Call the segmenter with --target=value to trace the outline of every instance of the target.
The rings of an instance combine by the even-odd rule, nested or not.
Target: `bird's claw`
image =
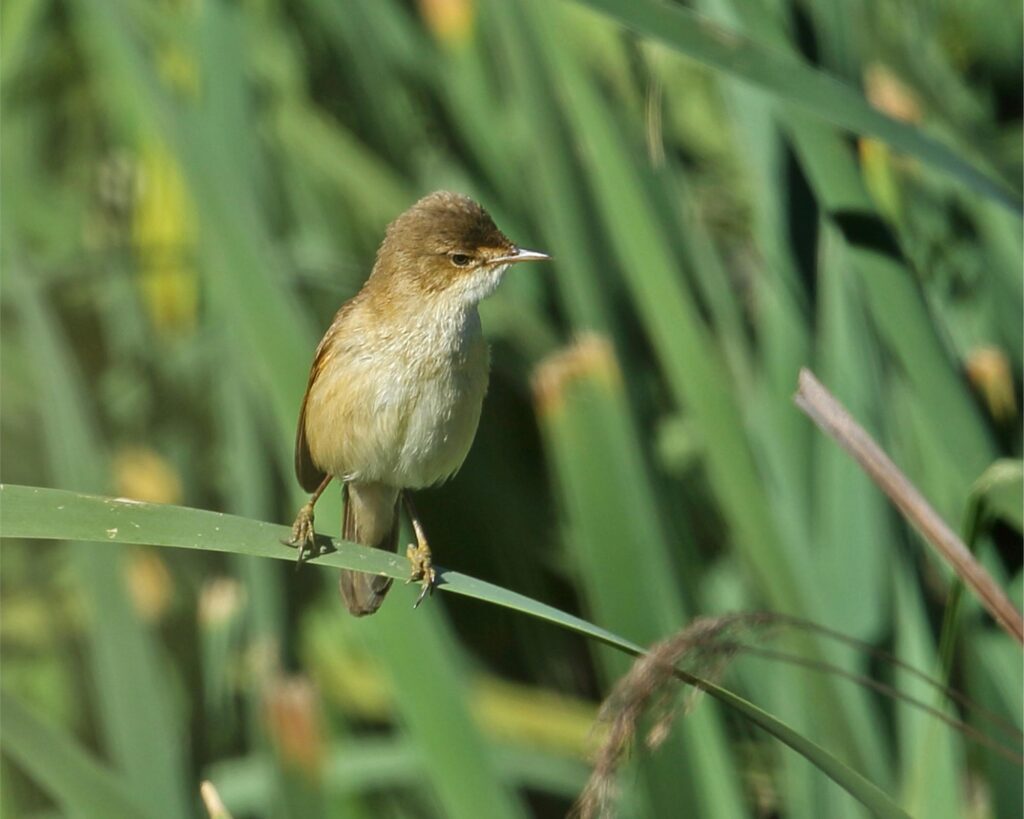
[[[319,556],[323,552],[317,547],[314,528],[314,518],[312,504],[306,504],[299,511],[292,528],[290,539],[280,541],[285,545],[299,550],[297,561],[297,567],[307,560]]]
[[[422,587],[413,607],[418,607],[427,596],[433,593],[433,589],[437,584],[437,576],[432,564],[432,555],[429,546],[426,542],[421,541],[416,545],[410,544],[407,549],[407,558],[411,565],[411,573],[406,583],[421,582]]]

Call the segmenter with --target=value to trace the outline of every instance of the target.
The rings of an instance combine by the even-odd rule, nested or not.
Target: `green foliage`
[[[767,608],[807,618],[894,651],[1020,727],[1020,649],[995,629],[862,474],[791,406],[799,366],[811,366],[877,438],[1020,604],[1021,220],[1021,13],[1000,3],[701,0],[688,8],[655,0],[266,1],[262,3],[8,0],[0,6],[0,179],[2,516],[0,765],[3,814],[201,816],[198,782],[211,778],[234,817],[562,816],[583,783],[588,718],[636,651],[704,614]],[[377,617],[354,622],[337,603],[333,568],[367,566],[401,578],[405,560],[342,545],[317,568],[294,572],[277,540],[303,499],[290,472],[293,429],[316,338],[368,273],[385,224],[421,194],[444,187],[475,195],[515,241],[553,253],[553,264],[513,272],[483,310],[495,366],[479,436],[461,474],[417,500],[449,588],[412,612],[413,588],[396,588]],[[623,815],[848,817],[904,811],[922,817],[1019,814],[1022,770],[933,721],[836,679],[742,655],[657,752],[637,751],[621,776]],[[794,637],[785,648],[859,674],[874,670],[854,651]],[[334,490],[317,506],[318,531],[337,535],[341,501]],[[172,504],[163,508],[55,493],[56,489]],[[914,680],[883,674],[882,683],[928,699]],[[506,687],[489,695],[473,682],[483,674]]]
[[[9,757],[25,768],[69,814],[99,819],[113,814],[130,819],[158,816],[159,812],[153,805],[147,810],[127,793],[126,781],[73,743],[68,737],[43,721],[7,693],[0,693],[0,705],[4,713],[3,727],[0,731],[0,746]]]
[[[481,740],[466,716],[462,681],[451,672],[457,660],[456,648],[441,622],[396,606],[388,606],[388,614],[373,618],[368,638],[378,644],[414,638],[420,652],[384,653],[394,661],[389,670],[399,691],[405,692],[400,708],[421,755],[420,763],[437,790],[445,816],[518,815],[517,806],[508,799],[488,762],[489,750],[476,746]],[[107,543],[129,540],[133,543],[230,552],[255,557],[286,558],[280,543],[288,528],[216,513],[30,487],[0,485],[0,501],[5,505],[5,536],[41,539],[79,540]],[[700,684],[708,692],[796,750],[881,817],[905,815],[883,793],[845,765],[760,709],[707,680]],[[443,572],[441,588],[515,610],[579,633],[635,657],[643,653],[644,648],[581,619],[496,586],[453,572]],[[0,736],[0,746],[11,749],[12,756],[23,759],[24,745],[34,750],[26,767],[38,773],[46,755],[36,749],[52,745],[70,757],[75,749],[64,749],[65,738],[53,736],[12,700],[7,700],[14,713],[14,736]],[[336,539],[329,553],[311,563],[374,572],[400,579],[409,573],[396,557]],[[94,762],[75,759],[69,769],[41,773],[57,794],[73,793],[88,774],[101,781],[102,771],[91,771]],[[420,673],[424,655],[438,661],[428,677]],[[710,770],[709,776],[721,776],[721,771]]]

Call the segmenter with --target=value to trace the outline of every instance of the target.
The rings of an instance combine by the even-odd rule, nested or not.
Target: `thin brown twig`
[[[968,588],[972,590],[986,609],[1007,633],[1024,646],[1024,619],[1004,592],[956,534],[941,518],[917,489],[842,405],[816,378],[810,370],[803,368],[800,372],[795,402],[822,430],[831,436],[851,455],[874,482],[884,491],[905,517],[952,567]]]

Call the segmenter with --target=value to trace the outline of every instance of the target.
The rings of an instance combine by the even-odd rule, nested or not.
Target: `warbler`
[[[478,304],[494,292],[511,264],[550,259],[547,254],[517,247],[497,227],[485,209],[467,196],[449,192],[436,192],[422,198],[389,225],[371,273],[359,293],[341,306],[316,349],[299,415],[295,447],[295,469],[299,484],[312,495],[297,515],[288,544],[299,549],[299,561],[315,553],[314,505],[333,478],[342,483],[344,506],[342,538],[372,547],[395,550],[399,531],[399,504],[405,502],[417,540],[406,549],[411,566],[410,580],[423,583],[415,606],[432,590],[437,580],[430,547],[408,493],[445,481],[461,468],[475,436],[489,379],[489,350],[482,333]],[[392,582],[385,576],[342,570],[338,584],[348,611],[360,617],[378,610]]]

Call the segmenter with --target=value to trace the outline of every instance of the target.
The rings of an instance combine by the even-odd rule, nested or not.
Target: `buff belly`
[[[363,355],[358,347],[349,349],[329,363],[309,394],[306,411],[306,435],[313,462],[330,474],[345,481],[381,483],[398,488],[421,488],[441,482],[455,473],[462,465],[475,437],[488,380],[489,355],[477,321],[468,329],[476,331],[460,334],[441,361],[421,355],[423,345],[407,338],[402,345],[389,345],[388,354]]]

